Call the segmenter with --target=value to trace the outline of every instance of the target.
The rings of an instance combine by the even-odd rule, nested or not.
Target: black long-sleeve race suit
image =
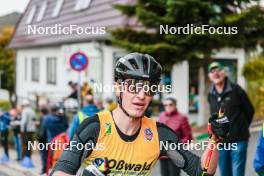
[[[202,174],[201,161],[199,157],[192,153],[188,151],[181,148],[177,148],[176,150],[171,150],[165,147],[161,147],[160,152],[160,156],[166,156],[170,158],[174,163],[178,167],[183,169],[188,175],[195,176],[201,176]],[[71,150],[65,150],[56,164],[51,175],[56,171],[61,171],[70,174],[75,175],[79,169],[83,160],[91,154],[92,150],[79,150],[76,148],[72,147]],[[84,144],[91,143],[96,143],[99,135],[100,129],[100,122],[97,114],[96,116],[88,118],[81,124],[76,133],[72,139],[76,143],[80,143]],[[164,144],[168,143],[178,146],[181,146],[177,144],[181,141],[176,134],[167,126],[157,122],[156,124],[159,138],[159,142]],[[121,138],[126,141],[133,141],[137,136],[139,132],[132,136],[128,136],[124,134],[117,128],[117,130]]]

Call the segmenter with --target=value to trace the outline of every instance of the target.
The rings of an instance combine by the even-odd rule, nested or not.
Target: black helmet
[[[123,80],[131,78],[134,79],[144,80],[148,80],[153,83],[158,84],[159,84],[160,80],[162,67],[161,66],[153,57],[147,54],[135,53],[130,53],[119,59],[116,64],[115,71],[115,81],[119,80],[119,79]]]

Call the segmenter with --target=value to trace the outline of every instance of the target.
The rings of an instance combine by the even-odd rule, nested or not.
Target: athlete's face
[[[130,87],[129,89],[129,84],[123,84],[123,85],[119,87],[119,92],[118,90],[117,93],[118,98],[122,93],[122,104],[123,108],[127,111],[129,115],[133,117],[138,118],[142,117],[147,108],[149,104],[152,99],[152,95],[148,95],[148,93],[144,92],[144,90],[143,89],[139,89],[139,91],[130,91],[135,89]],[[120,87],[121,87],[123,88],[120,89]]]

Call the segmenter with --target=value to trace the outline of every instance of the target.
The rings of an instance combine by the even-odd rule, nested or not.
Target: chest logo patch
[[[153,133],[151,129],[150,128],[146,128],[144,131],[144,134],[145,140],[150,141],[153,139]]]

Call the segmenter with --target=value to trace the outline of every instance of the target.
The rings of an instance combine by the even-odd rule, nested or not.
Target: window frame
[[[40,59],[37,57],[32,57],[31,60],[31,81],[34,82],[40,82]]]
[[[46,60],[46,82],[47,84],[56,85],[57,83],[57,57],[47,57]],[[54,65],[52,68],[52,63],[54,63]],[[52,71],[53,67],[54,68],[53,72],[54,72],[53,74]],[[54,78],[52,75],[54,74]],[[50,61],[50,65],[49,63]]]

